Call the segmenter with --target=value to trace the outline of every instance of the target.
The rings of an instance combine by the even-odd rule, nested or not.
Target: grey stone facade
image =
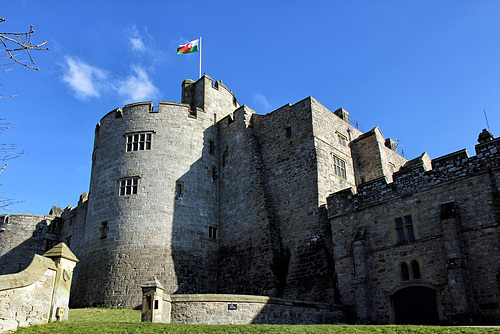
[[[328,208],[332,231],[334,247],[335,265],[342,302],[353,310],[353,315],[358,321],[377,323],[469,323],[498,324],[500,320],[500,254],[499,249],[500,231],[499,227],[500,215],[500,138],[476,144],[476,156],[469,157],[465,150],[434,159],[430,164],[424,156],[409,162],[393,175],[393,182],[380,178],[328,196]]]
[[[41,242],[62,241],[68,243],[81,262],[75,267],[72,306],[96,306],[137,307],[142,304],[141,283],[155,276],[164,286],[166,294],[249,294],[332,304],[342,303],[348,307],[351,321],[376,322],[401,322],[401,315],[394,315],[394,304],[405,297],[403,287],[425,287],[435,294],[436,322],[490,319],[498,322],[499,266],[498,235],[498,140],[484,134],[475,157],[469,157],[463,152],[432,160],[426,154],[409,161],[397,153],[397,143],[383,136],[378,126],[365,134],[349,123],[349,114],[343,109],[332,112],[311,97],[282,107],[266,115],[259,115],[247,106],[241,106],[231,91],[221,83],[206,75],[197,81],[184,80],[181,102],[137,103],[113,110],[104,116],[96,126],[89,195],[82,194],[78,207],[52,211],[50,216],[30,218],[0,232],[0,251],[4,254],[15,251],[20,243],[2,240],[30,239],[39,221],[46,221],[45,225],[38,228]],[[407,215],[412,217],[413,236],[406,242],[398,242],[396,233],[406,232],[410,225],[397,226]],[[402,280],[399,273],[406,262],[409,279]],[[442,210],[458,212],[455,216],[442,214]]]

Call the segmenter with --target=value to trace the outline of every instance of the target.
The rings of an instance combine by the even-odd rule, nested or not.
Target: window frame
[[[346,165],[346,161],[343,159],[334,154],[332,154],[332,162],[334,173],[337,176],[344,179],[347,179]]]
[[[139,194],[140,176],[133,176],[129,177],[124,177],[119,179],[118,182],[118,196],[121,197],[125,197],[137,195]]]
[[[146,151],[150,151],[152,148],[153,137],[154,131],[141,131],[137,132],[125,133],[125,151],[128,152]]]
[[[415,231],[412,215],[408,213],[408,215],[399,216],[394,218],[394,226],[396,233],[396,239],[397,243],[403,243],[412,242],[416,240]]]
[[[337,132],[338,143],[343,146],[345,147],[349,146],[346,144],[348,143],[347,136],[345,136],[339,132]]]
[[[218,238],[218,228],[213,226],[208,226],[208,235],[211,240],[217,240]]]

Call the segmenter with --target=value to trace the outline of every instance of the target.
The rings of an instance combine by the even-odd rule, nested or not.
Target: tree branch
[[[40,68],[34,67],[35,63],[31,55],[30,51],[45,50],[50,50],[43,46],[47,44],[47,41],[37,44],[32,44],[31,35],[35,32],[32,25],[31,25],[28,31],[24,32],[8,32],[0,33],[0,46],[3,46],[8,58],[17,63],[23,66],[27,67],[31,69],[37,70]],[[18,59],[16,54],[12,53],[18,51],[22,51],[27,54],[30,63],[26,64],[24,61]],[[3,18],[0,18],[0,23],[7,21]]]

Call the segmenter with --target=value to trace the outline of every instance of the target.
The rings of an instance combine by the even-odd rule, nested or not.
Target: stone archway
[[[392,303],[394,314],[394,319],[396,324],[415,324],[430,325],[439,323],[438,304],[437,306],[436,290],[428,287],[420,286],[411,286],[399,290],[392,295]]]

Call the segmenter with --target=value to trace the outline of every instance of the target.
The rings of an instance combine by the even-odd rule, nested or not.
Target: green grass
[[[19,329],[16,333],[31,333],[42,334],[49,333],[74,334],[109,333],[117,334],[146,333],[246,333],[314,333],[322,334],[329,333],[389,333],[393,334],[412,333],[439,333],[453,334],[464,333],[499,333],[500,329],[496,328],[475,328],[453,327],[421,326],[376,326],[344,325],[197,325],[140,323],[141,312],[127,309],[90,308],[88,309],[71,309],[69,313],[69,321],[58,323],[52,323]]]

